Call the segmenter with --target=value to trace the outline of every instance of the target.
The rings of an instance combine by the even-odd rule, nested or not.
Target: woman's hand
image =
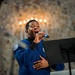
[[[47,68],[49,65],[47,60],[41,56],[39,57],[42,59],[35,62],[34,63],[33,67],[37,70],[44,68]]]

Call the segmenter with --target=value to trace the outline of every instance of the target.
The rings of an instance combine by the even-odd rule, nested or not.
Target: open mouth
[[[36,31],[33,33],[38,33],[40,31]]]

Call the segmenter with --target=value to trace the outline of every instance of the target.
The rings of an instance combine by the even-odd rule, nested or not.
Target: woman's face
[[[29,23],[29,26],[27,31],[26,31],[28,35],[28,37],[33,38],[35,38],[36,32],[37,34],[40,30],[39,22],[38,24],[36,21],[33,21]]]

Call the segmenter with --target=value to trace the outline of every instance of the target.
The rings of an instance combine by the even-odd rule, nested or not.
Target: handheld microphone
[[[47,34],[45,32],[43,37],[45,38],[49,38],[49,35]],[[40,31],[38,34],[41,33]]]
[[[44,38],[49,38],[49,36],[50,35],[46,34],[45,33]]]

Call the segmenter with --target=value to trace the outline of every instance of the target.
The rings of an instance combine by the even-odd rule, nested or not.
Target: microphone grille
[[[44,35],[45,38],[49,38],[49,35],[47,34]]]

